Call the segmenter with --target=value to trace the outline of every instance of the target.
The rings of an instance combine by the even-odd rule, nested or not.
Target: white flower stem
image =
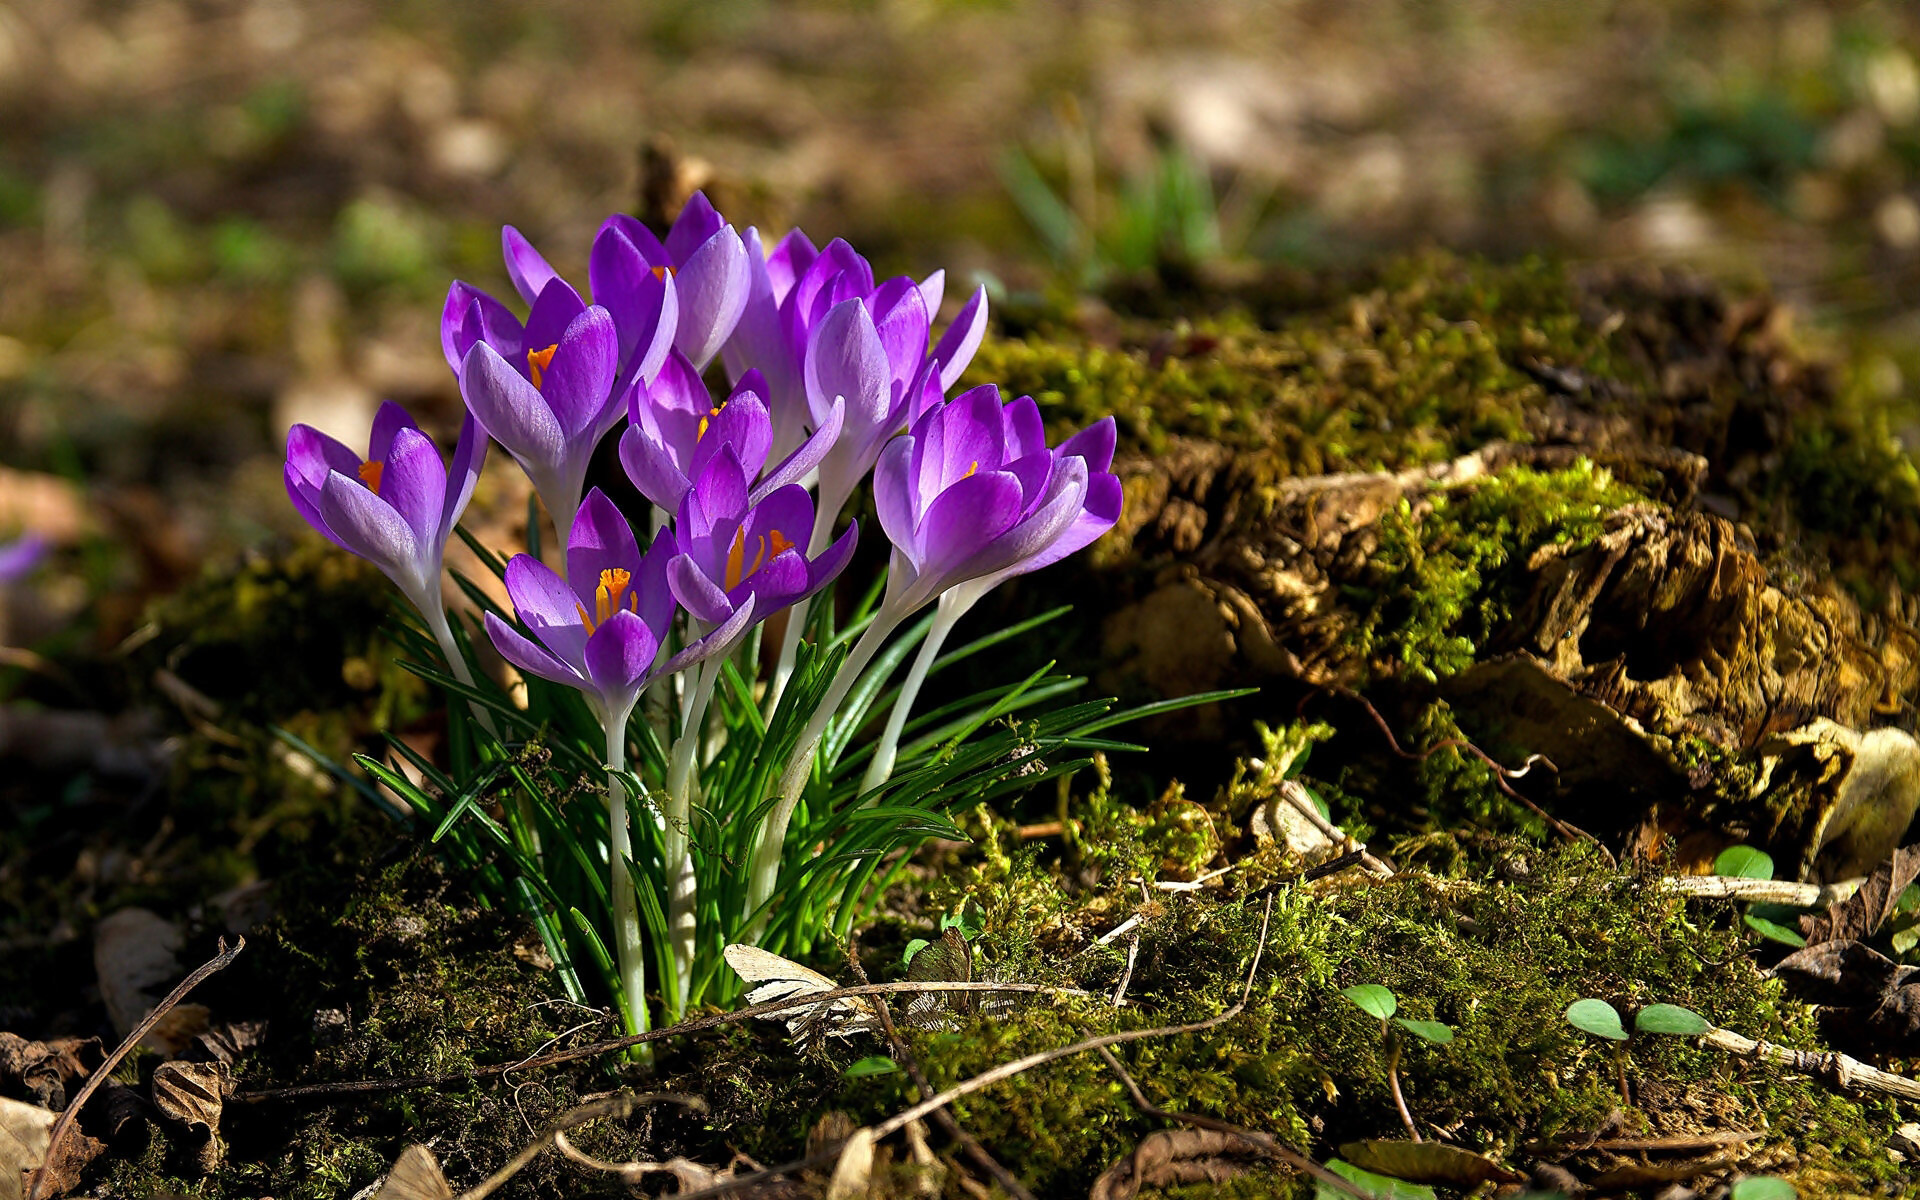
[[[896,761],[899,741],[911,709],[930,669],[955,624],[972,606],[978,595],[961,598],[957,591],[950,590],[941,597],[933,623],[921,645],[889,714],[888,720],[860,786],[860,793],[869,793],[886,782]]]
[[[722,659],[716,658],[700,664],[682,703],[680,731],[670,751],[663,836],[663,857],[668,873],[668,938],[675,971],[674,990],[668,994],[668,1020],[677,1020],[690,992],[693,962],[697,947],[697,878],[690,848],[691,795],[698,748],[702,741],[705,711],[720,673]]]
[[[812,773],[815,752],[831,718],[885,640],[917,606],[883,604],[870,625],[843,662],[796,745],[782,777],[778,799],[762,827],[753,855],[746,912],[755,915],[749,925],[747,940],[753,941],[765,927],[767,914],[758,911],[775,890],[782,862],[782,848],[790,819]]]
[[[454,637],[447,616],[442,598],[437,587],[430,603],[420,606],[420,610],[454,677],[461,683],[470,688],[476,687],[475,678]],[[489,712],[477,702],[469,700],[469,707],[476,721],[487,734],[497,739],[499,735]]]
[[[605,715],[609,837],[610,894],[613,914],[616,964],[623,992],[626,1011],[622,1014],[629,1033],[646,1032],[649,1027],[645,985],[645,966],[636,893],[628,865],[632,852],[624,780],[626,729],[630,709]],[[650,1046],[636,1047],[636,1059],[650,1059]]]
[[[776,667],[767,685],[763,701],[763,713],[771,718],[796,667],[798,647],[804,635],[810,607],[809,599],[802,599],[789,608],[781,639]],[[829,544],[839,511],[849,497],[841,495],[836,500],[822,493],[816,513],[807,553],[809,560],[819,555]]]

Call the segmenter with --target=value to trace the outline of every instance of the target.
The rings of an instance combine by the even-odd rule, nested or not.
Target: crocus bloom
[[[429,620],[442,619],[440,575],[445,544],[468,501],[485,459],[487,439],[470,415],[464,422],[449,470],[434,445],[399,404],[383,403],[373,423],[368,454],[364,459],[339,441],[306,425],[296,425],[289,431],[284,479],[292,503],[309,524],[337,544],[377,565]]]
[[[1003,406],[996,387],[986,384],[924,413],[907,436],[888,444],[874,470],[874,493],[879,519],[894,547],[887,604],[910,610],[959,584],[1032,570],[1086,544],[1118,518],[1120,483],[1109,470],[1113,441],[1110,417],[1077,436],[1083,440],[1049,452],[1037,408],[1029,397]]]
[[[764,619],[823,588],[846,566],[857,538],[857,522],[822,554],[810,557],[804,551],[814,518],[812,499],[805,488],[794,483],[776,489],[755,504],[750,498],[747,473],[730,447],[724,447],[707,463],[680,505],[674,531],[680,552],[668,565],[668,583],[681,605],[700,623],[713,627],[730,621],[741,608],[751,606],[756,620]]]
[[[34,533],[28,533],[10,542],[0,543],[0,585],[12,582],[24,576],[42,561],[51,545],[44,536]]]
[[[751,481],[758,480],[747,500],[753,505],[781,486],[798,482],[817,466],[841,432],[844,404],[837,404],[807,441],[760,479],[771,446],[772,430],[766,403],[766,382],[756,369],[745,372],[731,396],[717,406],[691,363],[676,351],[653,384],[629,393],[630,426],[620,439],[620,458],[630,478],[642,493],[668,513],[677,509],[692,483],[721,449],[730,447]]]
[[[567,521],[577,508],[593,451],[622,414],[618,396],[613,392],[619,349],[614,322],[604,307],[588,306],[571,320],[554,344],[528,357],[529,370],[524,373],[486,341],[477,341],[468,349],[460,374],[461,391],[471,412],[523,467],[566,541]],[[547,295],[560,283],[549,284]]]
[[[734,621],[662,663],[658,654],[676,609],[665,578],[676,547],[672,534],[662,533],[643,556],[625,518],[604,494],[593,488],[582,503],[571,525],[566,579],[527,554],[516,555],[508,564],[504,580],[519,619],[538,639],[532,641],[494,613],[486,614],[486,631],[501,655],[523,671],[585,692],[604,722],[621,727],[646,684],[658,675],[675,673],[728,647],[730,640],[751,623],[752,605],[744,605]]]
[[[886,323],[884,314],[896,306],[903,283],[919,293],[921,313],[928,322],[938,310],[944,293],[944,273],[937,271],[920,283],[893,279],[876,286],[870,264],[844,241],[836,240],[820,251],[798,229],[790,233],[769,252],[764,252],[756,229],[745,235],[751,276],[750,294],[737,331],[725,354],[729,370],[736,381],[748,367],[758,367],[768,379],[776,458],[798,444],[810,414],[805,362],[816,328],[835,307],[853,299],[865,300],[876,321]],[[929,357],[923,328],[912,365],[903,372],[911,379],[924,357],[939,358],[938,390],[943,396],[972,359],[984,333],[987,315],[985,291],[981,289],[968,301]]]
[[[645,277],[672,276],[677,290],[678,316],[672,344],[702,372],[732,335],[747,304],[752,284],[748,249],[739,234],[716,212],[703,193],[694,193],[662,243],[638,219],[619,213],[604,222],[595,241],[589,266],[594,299],[615,311],[616,322],[625,326],[617,296],[638,290]]]

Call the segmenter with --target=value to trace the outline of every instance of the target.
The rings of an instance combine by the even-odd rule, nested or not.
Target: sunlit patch
[[[557,342],[539,350],[531,350],[527,352],[531,383],[536,389],[541,388],[545,371],[548,369],[557,350]]]
[[[576,604],[576,610],[583,625],[590,636],[615,613],[621,610],[624,596],[626,610],[637,614],[638,592],[628,592],[632,573],[622,568],[609,568],[601,571],[595,597],[596,613],[590,616],[584,605]]]
[[[385,463],[377,460],[369,460],[361,464],[357,469],[358,476],[361,480],[375,495],[379,495]]]
[[[795,546],[777,529],[771,531],[764,537],[755,537],[755,555],[750,567],[745,564],[745,533],[743,527],[737,530],[728,552],[725,573],[725,589],[731,591],[753,575],[770,559]]]

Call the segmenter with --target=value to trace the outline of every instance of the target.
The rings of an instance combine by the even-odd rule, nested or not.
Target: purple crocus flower
[[[43,535],[29,532],[12,541],[0,544],[0,585],[5,585],[21,578],[35,568],[46,556],[51,544]]]
[[[1056,451],[1048,451],[1037,407],[1027,396],[1003,406],[997,387],[985,384],[923,414],[908,435],[887,445],[874,470],[874,494],[879,518],[894,547],[887,605],[909,610],[964,582],[1000,579],[1045,565],[1086,544],[1118,520],[1121,491],[1110,469],[1113,440],[1111,417],[1099,422]]]
[[[769,252],[763,252],[757,230],[749,229],[746,237],[751,279],[749,298],[738,329],[725,354],[730,373],[737,380],[748,366],[760,368],[769,382],[776,457],[798,444],[811,415],[805,362],[817,327],[835,307],[853,299],[865,300],[876,321],[883,325],[907,286],[918,292],[924,325],[938,311],[944,292],[944,272],[937,271],[918,284],[903,278],[876,285],[870,264],[844,241],[836,240],[820,251],[798,230],[791,232]],[[923,327],[912,365],[904,373],[912,378],[924,357],[938,358],[942,364],[935,375],[941,395],[950,388],[971,360],[984,334],[987,312],[983,288],[973,295],[928,357]]]
[[[738,233],[714,209],[703,193],[694,193],[662,243],[638,219],[619,213],[604,222],[595,241],[589,266],[595,301],[608,305],[624,328],[620,307],[612,298],[637,289],[645,277],[672,276],[678,294],[678,319],[672,345],[702,372],[733,334],[752,291],[749,251]]]
[[[629,393],[630,428],[621,436],[620,457],[631,480],[644,495],[669,513],[677,509],[692,483],[721,449],[730,447],[751,481],[759,480],[747,499],[755,505],[776,489],[800,481],[819,464],[841,432],[844,404],[834,407],[807,441],[760,479],[773,440],[764,377],[756,370],[747,371],[732,394],[717,407],[692,364],[676,351],[652,385]]]
[[[485,615],[486,630],[501,655],[523,671],[583,691],[609,726],[621,728],[642,691],[654,677],[679,671],[725,649],[751,623],[753,605],[744,604],[733,620],[662,663],[658,654],[676,612],[666,573],[677,548],[672,534],[663,532],[643,556],[627,521],[597,487],[587,494],[572,522],[565,578],[527,554],[516,555],[508,564],[504,581],[520,621],[535,635],[532,641],[494,613]]]
[[[803,552],[814,520],[813,501],[805,488],[794,483],[773,490],[757,503],[752,501],[747,472],[731,447],[722,447],[706,465],[681,502],[675,526],[679,552],[668,565],[668,582],[675,597],[699,623],[712,627],[730,622],[741,608],[751,606],[756,620],[764,619],[823,588],[846,566],[857,538],[857,522],[824,552],[810,557]]]
[[[583,308],[565,327],[555,344],[528,358],[529,371],[523,372],[487,341],[477,341],[468,349],[460,373],[461,391],[471,412],[523,467],[554,520],[563,542],[568,542],[568,523],[579,502],[588,466],[596,446],[618,420],[622,410],[614,387],[619,351],[615,323],[605,308],[598,305]],[[542,300],[564,284],[557,280],[549,283]]]
[[[463,423],[450,468],[442,462],[439,451],[398,404],[383,403],[373,423],[368,454],[364,459],[339,441],[302,423],[289,430],[284,478],[292,503],[311,526],[345,549],[371,561],[383,571],[430,622],[443,619],[440,576],[446,541],[470,498],[485,458],[488,440],[470,415]]]

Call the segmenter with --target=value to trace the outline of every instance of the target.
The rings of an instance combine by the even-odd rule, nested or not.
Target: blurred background
[[[0,538],[29,527],[54,540],[56,561],[0,642],[32,643],[104,593],[81,637],[109,647],[137,628],[143,598],[191,576],[203,561],[299,528],[281,492],[279,452],[288,423],[304,419],[357,442],[378,399],[396,398],[446,432],[459,402],[438,347],[437,316],[450,277],[509,294],[497,253],[502,222],[519,226],[567,273],[582,271],[592,231],[610,210],[658,212],[699,185],[738,223],[850,238],[888,272],[948,268],[952,297],[978,278],[1007,294],[1067,295],[1169,262],[1343,267],[1430,245],[1493,256],[1684,265],[1740,287],[1772,290],[1802,311],[1807,336],[1906,427],[1920,379],[1920,5],[1799,0],[1311,0],[1304,2],[949,0],[455,3],[451,0],[12,0],[0,10]]]

